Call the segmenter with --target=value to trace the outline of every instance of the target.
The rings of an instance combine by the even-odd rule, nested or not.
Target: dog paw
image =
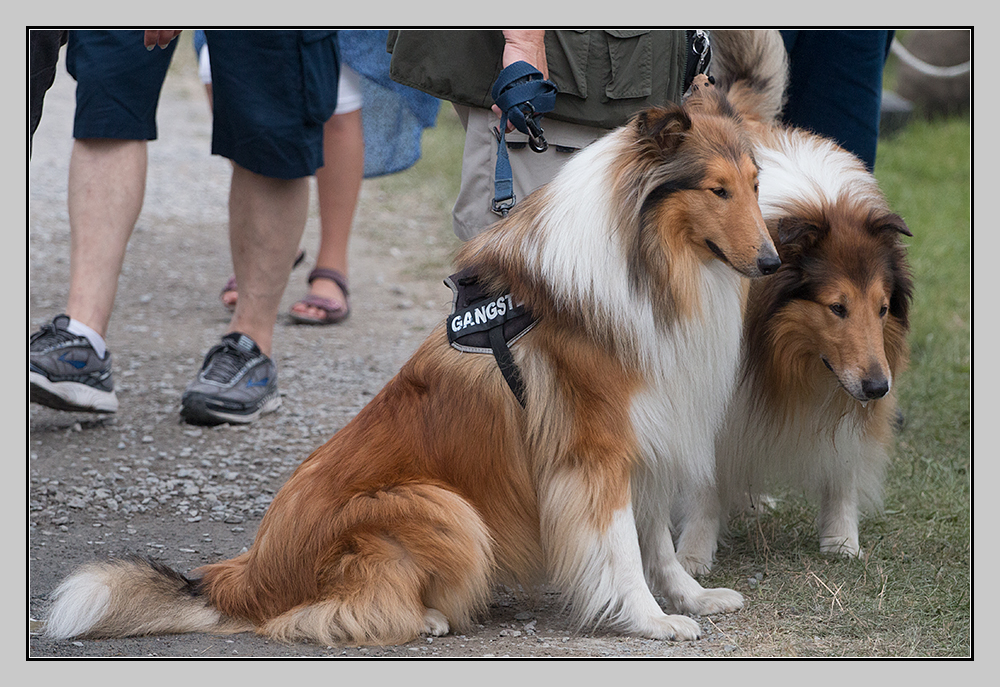
[[[442,636],[447,634],[450,630],[448,619],[439,611],[435,609],[427,608],[423,616],[424,626],[422,630],[422,634],[434,636]]]
[[[701,634],[701,629],[698,623],[689,617],[682,615],[671,615],[664,614],[649,617],[647,621],[639,626],[631,628],[633,633],[651,639],[658,639],[676,641],[688,641],[698,639]]]
[[[820,550],[821,554],[838,555],[851,558],[858,558],[862,556],[862,551],[857,541],[849,538],[839,537],[822,537],[820,541]]]
[[[733,612],[742,609],[744,605],[744,597],[738,592],[725,588],[704,589],[705,590],[690,602],[684,610],[697,615],[706,615]]]
[[[693,554],[679,552],[677,555],[678,560],[685,571],[693,577],[697,577],[706,575],[712,570],[712,561],[711,557],[706,558]]]

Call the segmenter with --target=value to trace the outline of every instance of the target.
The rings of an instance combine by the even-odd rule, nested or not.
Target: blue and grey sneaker
[[[31,401],[58,410],[106,413],[115,413],[119,406],[113,387],[110,352],[106,352],[104,359],[100,358],[87,338],[67,330],[71,318],[65,315],[60,315],[29,337],[29,397]]]
[[[236,331],[223,337],[222,341],[208,352],[197,378],[187,388],[182,397],[181,418],[192,424],[214,425],[225,423],[246,424],[252,422],[262,415],[276,410],[282,404],[278,390],[276,365],[259,348],[251,338]]]

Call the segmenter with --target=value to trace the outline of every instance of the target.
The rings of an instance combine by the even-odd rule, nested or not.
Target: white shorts
[[[333,115],[345,114],[362,108],[362,97],[360,77],[358,73],[343,63],[341,63],[338,84],[337,105]]]
[[[333,114],[344,114],[361,109],[362,105],[362,94],[359,74],[345,64],[341,63],[338,84],[337,106]],[[212,80],[208,48],[207,44],[202,46],[198,58],[198,74],[203,84],[211,84]]]

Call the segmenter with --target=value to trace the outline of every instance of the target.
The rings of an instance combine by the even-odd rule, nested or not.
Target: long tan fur
[[[547,578],[563,591],[580,626],[602,622],[645,637],[691,639],[701,634],[698,623],[685,615],[737,610],[744,603],[736,591],[704,588],[680,568],[670,536],[670,505],[687,483],[701,484],[712,471],[712,443],[735,380],[741,324],[742,279],[773,271],[779,262],[756,203],[757,167],[739,118],[720,94],[705,89],[684,105],[647,111],[573,157],[553,182],[525,200],[505,221],[465,246],[457,267],[475,266],[495,293],[510,292],[540,319],[511,349],[526,386],[526,407],[520,407],[491,356],[459,352],[448,345],[443,325],[435,330],[391,381],[353,420],[305,460],[275,497],[248,552],[195,570],[191,580],[136,560],[95,563],[69,577],[58,589],[47,632],[56,637],[250,629],[279,640],[383,645],[468,627],[499,580],[528,585]],[[660,609],[653,592],[667,598],[673,616]]]

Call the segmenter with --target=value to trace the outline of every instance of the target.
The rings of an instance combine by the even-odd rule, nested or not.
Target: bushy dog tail
[[[224,616],[210,606],[206,597],[201,593],[198,583],[163,565],[150,560],[136,556],[89,563],[73,572],[53,593],[54,602],[45,625],[46,635],[57,640],[75,637],[116,637],[193,632],[229,633],[252,630],[250,625]]]
[[[788,59],[782,38],[778,30],[722,30],[710,32],[713,55],[711,71],[716,87],[723,92],[738,111],[746,117],[765,123],[773,122],[780,114],[785,102],[788,79]]]
[[[438,635],[470,627],[472,617],[487,605],[495,562],[490,534],[481,516],[468,501],[445,487],[424,483],[407,483],[354,497],[338,515],[338,529],[342,533],[327,557],[316,566],[321,585],[319,596],[267,621],[260,630],[267,636],[282,642],[307,641],[328,645],[341,643],[382,645],[404,643],[422,634]],[[212,593],[225,608],[226,580],[212,582]]]

